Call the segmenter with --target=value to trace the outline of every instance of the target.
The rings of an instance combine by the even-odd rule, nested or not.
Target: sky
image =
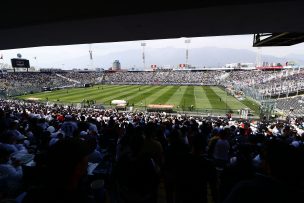
[[[89,50],[91,46],[93,54],[93,59],[96,54],[100,56],[112,53],[135,49],[142,50],[141,43],[145,42],[146,44],[145,50],[148,51],[152,48],[164,48],[168,47],[181,48],[186,48],[185,40],[190,38],[189,49],[193,48],[210,47],[241,49],[243,49],[257,52],[257,47],[252,47],[253,35],[234,35],[230,36],[201,37],[189,38],[180,38],[156,40],[132,41],[108,43],[82,44],[74,45],[48,46],[18,49],[4,50],[0,50],[0,56],[3,55],[3,59],[0,59],[0,63],[5,63],[10,64],[10,58],[15,58],[19,52],[22,56],[22,57],[30,60],[31,65],[40,68],[51,68],[53,67],[66,69],[70,69],[69,61],[79,57],[87,56],[87,61],[83,61],[83,64],[89,64]],[[301,55],[304,50],[304,43],[287,47],[273,47],[269,48],[263,47],[260,51],[260,53],[279,57],[283,57],[290,54],[294,54]]]

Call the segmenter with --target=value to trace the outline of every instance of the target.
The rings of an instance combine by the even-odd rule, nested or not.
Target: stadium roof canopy
[[[261,33],[304,32],[303,13],[304,4],[302,0],[223,0],[189,0],[185,1],[167,0],[128,1],[124,0],[108,1],[101,0],[97,1],[61,1],[55,0],[38,1],[28,0],[26,1],[7,1],[1,2],[0,21],[0,50],[7,49],[41,46],[107,42],[188,37],[227,35]]]
[[[256,47],[260,47],[279,46],[289,46],[304,42],[304,33],[294,33],[285,32],[281,33],[275,33],[267,34],[259,33],[254,35],[254,39],[253,46]]]

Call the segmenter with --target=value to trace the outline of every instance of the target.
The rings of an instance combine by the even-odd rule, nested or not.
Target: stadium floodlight
[[[186,66],[188,69],[188,47],[191,42],[191,40],[190,39],[186,39],[185,41],[186,47]]]
[[[144,69],[146,69],[145,60],[145,49],[146,43],[141,43],[141,45],[143,48],[142,56]]]
[[[259,47],[257,48],[256,61],[256,67],[258,67],[262,66],[261,61],[261,47]]]
[[[90,67],[93,71],[94,67],[93,54],[92,48],[92,44],[89,44],[89,51],[90,63]]]

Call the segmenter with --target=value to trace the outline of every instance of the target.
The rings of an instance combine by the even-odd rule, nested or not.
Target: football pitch
[[[112,100],[124,100],[128,101],[128,104],[137,107],[144,107],[150,104],[169,104],[174,105],[174,109],[188,109],[192,104],[195,110],[231,110],[236,111],[242,108],[250,108],[231,95],[227,94],[225,90],[215,86],[162,86],[140,85],[96,85],[92,87],[82,88],[74,88],[50,91],[26,95],[18,96],[19,99],[28,99],[32,98],[42,101],[65,103],[80,103],[84,100],[92,100],[99,104],[106,106],[110,105]]]

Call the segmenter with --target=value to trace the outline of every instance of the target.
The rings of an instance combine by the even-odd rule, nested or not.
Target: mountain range
[[[241,62],[252,63],[256,63],[257,52],[241,49],[221,48],[213,47],[205,47],[203,48],[195,48],[189,49],[188,58],[188,64],[197,67],[221,67],[228,63],[236,63]],[[106,69],[112,67],[113,60],[119,60],[122,68],[128,68],[143,69],[142,49],[132,49],[125,51],[117,52],[104,55],[93,52],[93,56],[94,66]],[[148,68],[153,64],[160,66],[178,66],[178,64],[186,64],[186,50],[181,48],[166,47],[168,48],[150,48],[145,52],[146,66]],[[304,65],[304,55],[295,54],[291,54],[284,57],[277,57],[270,55],[261,55],[261,62],[278,63],[284,64],[288,61],[293,61],[300,65]],[[69,65],[69,67],[82,68],[90,65],[89,54],[88,55],[63,61],[58,61],[58,64],[64,63]]]
[[[58,68],[71,69],[75,68],[80,69],[96,67],[102,68],[106,70],[112,66],[114,60],[119,60],[123,69],[129,69],[133,68],[137,70],[141,70],[144,68],[143,61],[143,54],[141,49],[131,49],[126,51],[114,52],[104,55],[93,51],[93,61],[90,60],[89,53],[78,57],[70,57],[64,60],[55,58],[51,60],[47,60],[43,65],[47,68]],[[256,52],[243,49],[222,48],[212,47],[204,47],[202,48],[190,48],[188,54],[188,63],[192,66],[214,68],[221,67],[229,63],[237,63],[241,62],[246,63],[256,63],[257,54]],[[176,67],[180,64],[186,64],[186,49],[180,48],[166,47],[168,48],[150,48],[145,51],[145,59],[146,69],[150,68],[152,64],[161,67]],[[261,62],[278,63],[284,64],[288,61],[292,61],[299,65],[304,65],[304,55],[300,54],[290,54],[284,57],[278,57],[270,55],[260,55]]]

